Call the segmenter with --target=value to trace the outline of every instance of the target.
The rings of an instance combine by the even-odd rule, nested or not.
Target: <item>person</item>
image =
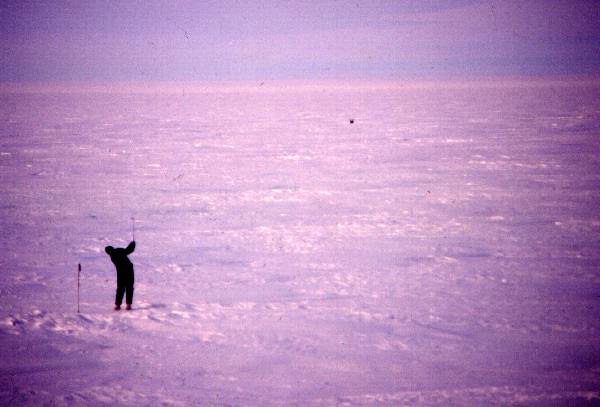
[[[131,311],[134,287],[134,270],[133,265],[127,256],[133,252],[136,245],[134,240],[125,248],[113,248],[112,246],[108,246],[104,249],[111,259],[116,268],[117,274],[117,286],[115,304],[114,310],[120,310],[124,294],[126,293],[126,309]]]

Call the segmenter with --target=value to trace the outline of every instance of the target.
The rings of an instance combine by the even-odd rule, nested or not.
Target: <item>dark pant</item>
[[[115,305],[120,306],[122,303],[123,297],[126,292],[126,304],[132,305],[134,286],[133,288],[133,284],[119,284],[117,285]]]

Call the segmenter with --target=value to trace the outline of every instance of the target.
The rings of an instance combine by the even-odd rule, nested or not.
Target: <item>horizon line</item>
[[[520,87],[555,86],[600,86],[600,77],[595,75],[571,75],[567,76],[516,76],[450,79],[310,79],[236,80],[164,81],[157,80],[149,81],[64,81],[34,82],[0,82],[0,94],[56,93],[113,93],[117,94],[140,93],[193,94],[197,93],[237,91],[283,91],[329,89],[335,90],[350,89],[380,90],[389,89],[495,87],[509,86]]]

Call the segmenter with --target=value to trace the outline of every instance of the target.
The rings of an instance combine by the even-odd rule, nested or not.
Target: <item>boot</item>
[[[119,305],[115,305],[114,308],[115,311],[117,311],[121,309],[121,306]]]
[[[132,308],[131,304],[127,304],[126,306],[126,310],[131,310]]]

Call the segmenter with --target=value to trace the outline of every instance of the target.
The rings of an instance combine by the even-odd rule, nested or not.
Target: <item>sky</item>
[[[585,0],[505,1],[361,1],[211,1],[149,1],[3,1],[0,6],[0,47],[2,54],[0,82],[9,83],[190,81],[351,79],[368,80],[411,79],[459,79],[509,77],[599,76],[600,72],[600,1]]]

